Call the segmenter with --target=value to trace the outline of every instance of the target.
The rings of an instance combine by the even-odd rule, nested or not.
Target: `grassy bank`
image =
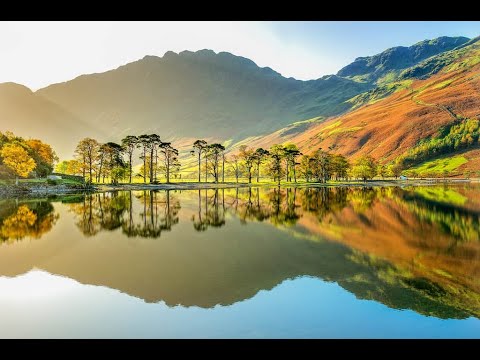
[[[191,181],[154,184],[150,184],[138,183],[113,185],[109,184],[94,184],[90,188],[83,184],[72,180],[64,179],[53,182],[42,179],[27,179],[20,181],[18,187],[11,181],[0,180],[0,195],[5,196],[20,194],[56,194],[75,193],[87,191],[100,191],[98,192],[125,190],[185,190],[225,188],[246,187],[275,187],[279,184],[271,181],[251,182],[253,183],[241,182],[237,182],[213,183],[214,182],[200,183]],[[296,182],[289,182],[281,181],[280,187],[334,187],[338,186],[347,187],[374,187],[397,186],[422,186],[438,184],[450,184],[472,182],[479,182],[479,179],[430,179],[400,180],[386,179],[388,180],[350,181],[330,181],[326,183],[320,183],[300,181]]]
[[[13,180],[0,180],[0,196],[7,196],[35,194],[43,194],[47,195],[52,194],[62,194],[80,192],[88,190],[94,190],[94,188],[88,188],[82,183],[67,179],[64,179],[52,181],[48,181],[45,179],[22,179],[17,186]]]

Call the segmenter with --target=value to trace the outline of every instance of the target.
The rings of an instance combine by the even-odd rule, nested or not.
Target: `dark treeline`
[[[343,155],[330,152],[321,148],[310,154],[302,154],[295,144],[274,145],[267,149],[260,148],[254,149],[244,145],[239,146],[237,151],[231,150],[228,156],[225,146],[219,143],[208,143],[204,140],[196,140],[193,144],[190,153],[195,159],[196,165],[195,178],[199,182],[207,182],[211,178],[216,183],[225,182],[225,177],[234,178],[237,184],[241,178],[247,179],[248,183],[257,182],[266,177],[280,185],[282,181],[295,184],[299,178],[307,182],[317,182],[324,183],[330,180],[345,181],[352,179],[368,180],[378,175],[398,177],[403,168],[378,166],[377,161],[368,155],[358,157],[353,164]],[[81,140],[75,149],[75,159],[61,162],[57,167],[58,172],[73,175],[81,175],[90,182],[105,183],[106,179],[115,184],[121,181],[132,183],[135,177],[141,178],[144,183],[159,183],[162,176],[169,184],[172,178],[182,179],[179,151],[169,142],[163,142],[157,134],[136,136],[127,136],[118,144],[111,142],[101,144],[94,139],[88,138]],[[134,173],[134,163],[140,159],[141,163],[138,173]]]
[[[87,181],[100,183],[108,179],[115,184],[121,181],[127,181],[131,183],[134,176],[142,177],[144,183],[157,183],[162,173],[165,177],[168,184],[172,176],[179,177],[180,164],[178,158],[178,149],[174,148],[171,143],[162,141],[157,134],[136,136],[129,135],[122,139],[121,144],[110,142],[103,144],[92,138],[85,138],[78,143],[75,152],[75,159],[63,161],[57,165],[57,170],[61,173],[83,176]],[[138,173],[134,174],[133,167],[136,154],[143,163]]]

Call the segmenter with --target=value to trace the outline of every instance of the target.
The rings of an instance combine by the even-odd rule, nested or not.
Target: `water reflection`
[[[155,238],[160,237],[163,231],[169,231],[179,220],[178,215],[180,208],[180,201],[172,195],[170,190],[162,192],[155,191],[127,192],[116,192],[89,194],[84,196],[82,202],[70,204],[70,211],[75,214],[75,223],[85,236],[93,236],[102,231],[112,231],[120,228],[129,237],[136,237]]]
[[[0,202],[0,239],[2,242],[11,243],[27,238],[34,239],[39,239],[44,234],[50,231],[58,219],[58,214],[54,213],[52,204],[47,201],[38,201],[20,202],[17,200],[5,200]]]
[[[198,212],[192,216],[193,227],[197,231],[204,231],[211,227],[220,227],[225,225],[225,189],[217,189],[209,191],[205,189],[203,190],[198,190]]]
[[[286,279],[306,275],[336,282],[359,298],[375,300],[396,309],[412,309],[422,314],[445,318],[480,317],[480,257],[479,224],[480,216],[479,187],[472,186],[422,188],[375,188],[359,187],[206,189],[187,191],[156,191],[116,192],[85,195],[59,205],[65,226],[72,223],[80,232],[72,232],[73,250],[58,252],[55,262],[45,262],[41,246],[28,253],[8,254],[9,263],[1,261],[8,256],[0,252],[0,274],[22,273],[28,268],[37,267],[87,283],[108,286],[151,302],[165,301],[169,305],[212,307],[218,305],[229,305],[254,296],[258,291],[271,289]],[[2,234],[17,234],[8,238],[20,238],[27,229],[40,229],[40,223],[51,216],[50,229],[58,219],[51,202],[45,201],[16,204],[13,199],[1,207]],[[65,239],[52,238],[45,241],[45,250],[66,245]],[[141,238],[156,238],[162,240],[142,242]],[[102,243],[97,240],[102,233]]]

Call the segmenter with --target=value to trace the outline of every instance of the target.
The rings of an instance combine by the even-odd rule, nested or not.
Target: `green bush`
[[[50,185],[55,186],[53,185],[58,185],[58,184],[57,180],[49,179],[47,179],[47,184]]]

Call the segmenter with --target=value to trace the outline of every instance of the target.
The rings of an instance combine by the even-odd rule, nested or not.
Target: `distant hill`
[[[96,134],[99,136],[105,136],[105,134],[97,133],[98,129],[84,122],[62,107],[42,97],[37,95],[25,86],[12,83],[1,83],[0,88],[0,132],[10,131],[27,138],[38,138],[52,144],[57,151],[60,150],[60,155],[67,156],[66,148],[70,153],[74,148],[74,144],[84,136]]]
[[[413,66],[430,57],[455,48],[468,42],[470,40],[465,37],[440,37],[432,40],[425,40],[408,47],[401,46],[390,48],[374,56],[362,57],[357,58],[354,62],[341,69],[337,74],[338,76],[350,78],[368,82],[374,82],[381,83],[390,81],[399,74],[403,70]]]
[[[304,153],[312,152],[320,147],[344,154],[353,159],[364,154],[369,154],[383,163],[387,163],[403,157],[409,156],[411,168],[442,173],[443,169],[454,175],[474,172],[474,176],[480,176],[480,37],[460,47],[429,58],[404,71],[400,79],[357,96],[349,101],[357,104],[358,108],[348,113],[322,121],[300,122],[274,132],[266,136],[250,139],[250,145],[268,147],[275,143],[292,142],[298,144]]]
[[[184,137],[214,137],[223,141],[230,139],[240,139],[247,136],[265,133],[282,127],[297,119],[306,118],[320,114],[326,116],[338,114],[350,108],[344,101],[366,90],[370,86],[333,75],[310,81],[302,81],[284,77],[269,68],[260,68],[251,60],[223,52],[217,54],[209,49],[195,52],[185,51],[178,54],[169,51],[162,57],[150,56],[105,73],[81,76],[76,79],[39,90],[37,94],[65,108],[91,125],[110,134],[112,141],[128,134],[138,134],[156,132],[165,138],[176,139]]]

